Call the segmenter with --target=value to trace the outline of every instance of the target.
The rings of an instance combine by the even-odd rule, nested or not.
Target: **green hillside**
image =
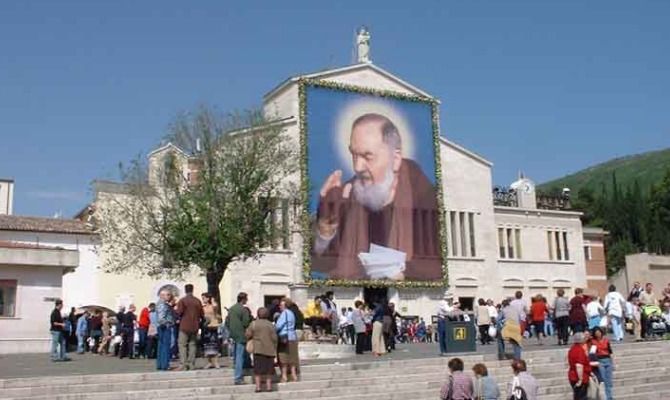
[[[552,193],[566,187],[570,188],[573,196],[577,196],[581,188],[586,187],[592,190],[596,193],[600,192],[603,182],[609,189],[611,185],[613,172],[615,172],[618,183],[623,188],[631,186],[636,179],[645,193],[652,184],[659,183],[670,166],[670,148],[662,150],[648,152],[614,159],[582,170],[573,174],[554,180],[539,185],[539,191],[546,193]]]

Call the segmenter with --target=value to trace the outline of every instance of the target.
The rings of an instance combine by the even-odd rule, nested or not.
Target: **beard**
[[[390,196],[395,176],[392,166],[390,166],[386,173],[383,182],[365,185],[362,182],[364,178],[358,173],[353,183],[353,191],[357,201],[370,211],[375,212],[381,210],[387,202]]]

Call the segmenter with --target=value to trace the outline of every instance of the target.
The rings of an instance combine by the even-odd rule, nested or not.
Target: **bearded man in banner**
[[[354,174],[352,178],[343,182],[342,171],[338,170],[331,173],[321,187],[315,227],[315,238],[312,257],[312,276],[316,278],[344,279],[437,280],[442,278],[440,250],[438,208],[435,188],[415,161],[403,157],[401,136],[395,124],[387,117],[374,113],[368,113],[357,118],[352,124],[349,148]],[[379,257],[397,260],[402,257],[402,266],[375,268],[374,261],[365,262]]]

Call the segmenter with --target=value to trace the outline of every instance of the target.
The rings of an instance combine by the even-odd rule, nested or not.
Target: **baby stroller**
[[[666,327],[665,322],[662,316],[662,311],[660,307],[656,305],[644,305],[641,310],[643,317],[646,321],[646,337],[651,338],[655,336],[662,337],[666,334]]]

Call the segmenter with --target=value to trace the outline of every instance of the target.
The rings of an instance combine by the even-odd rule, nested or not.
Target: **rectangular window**
[[[451,242],[452,256],[455,256],[454,257],[458,255],[458,241],[456,224],[457,222],[456,212],[454,211],[450,211],[450,220],[451,238],[452,244]]]
[[[560,232],[556,231],[555,233],[554,231],[554,235],[556,247],[556,252],[557,260],[562,260],[562,249],[560,237]]]
[[[502,258],[506,258],[505,244],[504,241],[504,228],[498,228],[498,232],[499,252],[499,257]]]
[[[16,317],[16,302],[17,280],[0,280],[0,317]]]
[[[516,255],[519,260],[520,259],[522,258],[521,236],[521,234],[520,229],[515,229],[515,235]]]
[[[563,231],[562,234],[563,238],[564,260],[569,260],[570,258],[570,256],[568,248],[568,233],[565,231]]]
[[[590,246],[584,246],[584,256],[586,261],[590,261],[592,258],[591,254],[591,250]]]
[[[509,228],[505,231],[507,231],[507,238],[506,236],[508,251],[507,258],[515,258],[514,245],[513,233],[513,229]]]
[[[467,244],[466,242],[467,238],[466,231],[466,227],[465,212],[459,212],[459,226],[460,228],[459,235],[461,247],[460,246],[461,252],[461,256],[466,257],[467,257]]]
[[[471,257],[476,257],[475,232],[475,228],[474,213],[468,213],[469,222],[470,240],[470,253]]]
[[[547,234],[547,240],[548,248],[549,260],[554,260],[553,239],[553,233],[552,231],[548,231]]]

